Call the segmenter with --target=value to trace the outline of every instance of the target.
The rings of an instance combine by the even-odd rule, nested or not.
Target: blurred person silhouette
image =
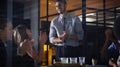
[[[32,38],[32,34],[30,29],[31,28],[24,25],[18,25],[14,30],[14,38],[19,47],[19,52],[18,52],[21,57],[22,61],[20,65],[22,65],[22,67],[34,67],[34,60],[38,62],[40,62],[42,58],[43,50],[43,46],[45,43],[47,39],[47,37],[46,32],[42,32],[41,36],[39,36],[39,42],[40,40],[39,44],[40,42],[39,46],[39,50],[38,53],[36,52],[34,46],[33,47],[34,43],[34,40]]]
[[[119,49],[117,45],[118,45],[118,41],[114,34],[112,29],[111,28],[107,28],[105,31],[105,35],[106,37],[104,45],[101,51],[101,56],[102,62],[104,60],[106,63],[107,64],[113,67],[118,67],[117,62],[117,61],[119,54]],[[106,60],[107,61],[105,61],[105,60]]]
[[[114,24],[114,33],[117,39],[120,40],[120,16],[118,16]]]
[[[62,57],[75,57],[79,56],[80,53],[79,42],[83,40],[83,36],[84,34],[81,21],[80,20],[78,17],[71,14],[67,13],[66,8],[67,8],[67,4],[66,0],[55,0],[55,5],[56,9],[59,14],[59,16],[55,17],[51,22],[50,27],[49,38],[50,42],[56,46],[56,56],[57,58]]]
[[[118,16],[114,24],[114,33],[116,37],[118,40],[118,44],[120,44],[120,16]],[[120,55],[117,60],[117,65],[120,67]],[[120,53],[120,45],[116,45],[119,47],[119,55]]]
[[[17,53],[17,45],[15,44],[13,38],[12,40],[13,31],[12,26],[12,22],[10,22],[8,18],[4,17],[0,17],[0,67],[18,67],[17,64],[17,56],[18,58]]]

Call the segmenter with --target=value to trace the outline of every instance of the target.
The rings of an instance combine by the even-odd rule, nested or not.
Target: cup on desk
[[[85,57],[79,57],[79,61],[80,65],[81,65],[85,64]]]
[[[97,65],[97,59],[92,58],[92,63],[93,67],[95,65]]]
[[[62,64],[63,63],[68,64],[68,58],[66,57],[61,57],[60,59]]]
[[[72,64],[73,63],[77,63],[77,57],[70,57],[70,63]]]

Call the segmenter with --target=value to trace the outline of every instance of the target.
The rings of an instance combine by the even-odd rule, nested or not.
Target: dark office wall
[[[13,15],[13,27],[14,27],[19,24],[23,22],[23,17],[24,13],[23,8],[24,10],[24,4],[21,2],[17,2],[14,0],[13,3],[13,13],[12,11]],[[7,1],[10,1],[8,0],[0,0],[0,16],[3,17],[7,17],[7,7],[8,9],[7,4],[8,6]]]
[[[96,59],[100,60],[100,52],[102,47],[103,47],[105,39],[104,29],[105,28],[101,26],[95,27],[97,26],[87,26],[86,36],[86,40],[85,49],[84,49],[86,53],[85,54],[86,58],[86,62],[87,64],[91,64],[91,60],[92,58],[96,58]],[[97,62],[100,64],[101,62],[102,61]]]
[[[23,2],[19,2],[18,0],[18,2],[14,0],[13,3],[13,27],[15,27],[19,24],[24,23],[23,16],[24,18],[24,3]]]
[[[0,0],[0,16],[5,16],[6,18],[7,14],[7,0]]]
[[[13,1],[13,17],[18,18],[23,18],[24,16],[24,2],[18,2],[20,1],[16,2],[18,1]]]

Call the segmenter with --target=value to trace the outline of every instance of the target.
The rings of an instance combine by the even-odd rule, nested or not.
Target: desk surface
[[[109,67],[106,65],[93,65],[95,66],[91,65],[86,65],[74,64],[66,64],[56,63],[58,64],[54,64],[47,67]]]
[[[91,65],[86,65],[86,67],[109,67],[106,65],[93,65],[95,66]]]

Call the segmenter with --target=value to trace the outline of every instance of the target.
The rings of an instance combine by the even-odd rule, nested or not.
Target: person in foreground
[[[107,62],[109,66],[117,67],[117,59],[119,55],[119,49],[117,45],[118,45],[118,41],[114,34],[112,29],[111,28],[107,28],[105,31],[105,33],[106,39],[103,47],[101,53],[101,59],[105,61],[105,57],[106,58],[106,62]]]
[[[11,20],[10,22],[8,18],[4,17],[0,17],[0,67],[20,67],[16,64],[18,64],[17,58],[18,60],[17,51],[17,45],[15,44],[13,38],[12,40],[13,31],[12,26],[13,28],[12,24]]]
[[[120,53],[120,16],[118,16],[114,24],[114,33],[116,37],[118,40],[119,45],[117,45],[119,49],[119,55]],[[120,54],[117,60],[117,63],[118,67],[120,67]]]
[[[42,32],[41,36],[39,36],[39,41],[40,45],[39,43],[39,49],[37,53],[34,46],[34,44],[35,46],[34,41],[32,38],[32,33],[29,27],[28,27],[24,25],[18,25],[14,30],[14,37],[15,41],[18,45],[19,51],[18,53],[21,57],[20,62],[20,66],[23,67],[34,67],[34,61],[39,62],[37,63],[41,62],[43,53],[43,46],[47,40],[47,37],[46,32]]]
[[[82,24],[80,20],[77,16],[67,13],[66,8],[67,8],[67,4],[65,0],[55,0],[55,6],[57,11],[59,15],[60,16],[55,17],[51,22],[50,26],[49,39],[52,44],[56,45],[56,55],[57,59],[61,57],[75,57],[79,56],[80,53],[79,42],[83,40],[84,32],[82,26]]]

